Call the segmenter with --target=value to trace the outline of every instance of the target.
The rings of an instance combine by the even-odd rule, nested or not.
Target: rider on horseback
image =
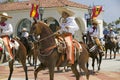
[[[103,53],[103,49],[104,50],[98,37],[99,35],[97,34],[99,34],[98,30],[99,32],[98,27],[98,22],[95,20],[93,20],[92,23],[92,27],[88,28],[88,32],[93,39],[100,49],[100,54],[101,52],[103,56],[104,55]]]
[[[26,28],[23,28],[21,33],[21,37],[26,37],[24,38],[28,39],[29,33],[28,33]]]
[[[61,25],[61,32],[64,38],[67,45],[67,50],[68,48],[67,55],[67,59],[69,64],[74,64],[74,50],[72,40],[72,36],[74,35],[75,31],[77,31],[79,28],[75,20],[75,17],[72,17],[74,14],[75,13],[70,10],[66,8],[58,8],[58,12],[62,15],[61,20],[62,20]]]
[[[11,48],[10,47],[10,43],[9,45],[10,41],[10,37],[9,37],[13,32],[13,27],[10,23],[6,22],[8,20],[6,19],[11,19],[13,17],[8,16],[8,14],[4,12],[5,13],[0,14],[1,18],[0,23],[0,37],[2,38],[7,49],[10,57],[12,60],[14,58],[12,52]]]
[[[108,36],[111,40],[113,42],[116,44],[117,41],[115,39],[116,36],[114,30],[113,32],[113,28],[110,28],[110,31],[108,32]]]

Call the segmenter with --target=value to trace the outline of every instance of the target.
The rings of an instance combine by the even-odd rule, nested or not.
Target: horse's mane
[[[52,30],[48,27],[50,26],[45,23],[41,21],[38,22],[39,27],[41,27],[41,31],[42,31],[40,35],[40,37],[41,39],[46,38],[46,39],[45,39],[40,42],[42,46],[41,49],[43,50],[47,48],[55,45],[56,43],[55,44],[55,40],[54,36],[51,36],[50,38],[49,36],[53,34]],[[48,39],[45,37],[49,37]]]

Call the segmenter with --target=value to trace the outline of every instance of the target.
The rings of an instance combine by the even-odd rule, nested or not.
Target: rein
[[[38,39],[39,42],[44,40],[53,36],[57,33],[59,32],[59,30],[50,35],[39,40]]]

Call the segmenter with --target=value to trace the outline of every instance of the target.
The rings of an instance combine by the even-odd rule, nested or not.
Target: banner
[[[30,17],[35,18],[37,18],[38,20],[39,16],[38,9],[39,6],[35,4],[32,4],[32,7],[30,13]]]
[[[102,10],[102,6],[94,6],[92,10],[92,19],[94,19],[99,15]]]

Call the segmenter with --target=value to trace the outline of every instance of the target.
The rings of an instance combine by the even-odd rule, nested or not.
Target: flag
[[[39,6],[35,4],[32,4],[32,7],[30,13],[30,17],[35,18],[37,18],[38,20],[39,16],[38,9]]]
[[[96,18],[100,13],[102,10],[102,6],[94,6],[92,10],[92,19]]]

